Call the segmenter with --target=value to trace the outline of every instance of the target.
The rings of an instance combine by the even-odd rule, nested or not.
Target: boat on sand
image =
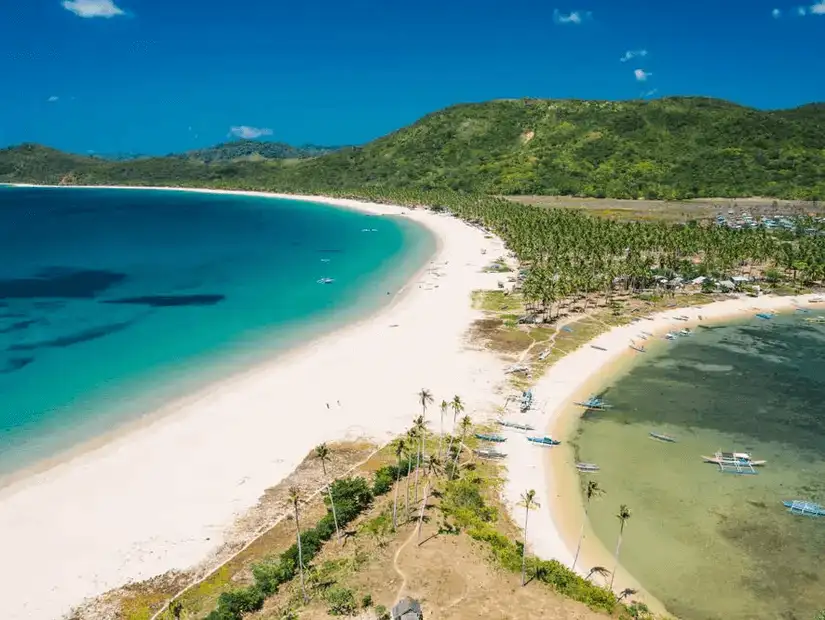
[[[559,445],[561,442],[552,438],[548,436],[541,437],[527,437],[528,441],[535,444],[546,446],[552,446]]]
[[[650,437],[657,440],[669,443],[675,443],[678,441],[675,437],[665,434],[651,431],[649,434]]]

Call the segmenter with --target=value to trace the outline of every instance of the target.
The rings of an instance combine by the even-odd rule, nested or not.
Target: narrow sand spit
[[[48,469],[19,480],[0,491],[0,548],[3,552],[0,580],[4,589],[4,620],[54,620],[87,598],[128,582],[199,564],[222,544],[236,519],[256,504],[262,493],[288,475],[315,444],[338,439],[368,437],[382,442],[406,430],[420,409],[416,394],[422,387],[431,390],[437,402],[460,394],[469,414],[489,411],[494,405],[496,384],[501,380],[502,365],[493,355],[468,348],[463,340],[468,327],[480,314],[471,308],[471,291],[495,287],[499,275],[482,273],[482,268],[505,253],[502,242],[452,217],[424,210],[312,197],[313,201],[384,215],[403,215],[429,229],[439,240],[437,253],[395,298],[392,304],[367,318],[165,408],[161,415],[149,415],[144,423],[100,446],[92,447]],[[431,430],[439,429],[437,405],[428,410]]]
[[[521,494],[528,489],[535,489],[541,508],[531,513],[528,544],[533,553],[542,558],[554,558],[568,566],[572,565],[582,521],[583,505],[578,474],[574,470],[572,450],[566,445],[555,448],[531,446],[522,435],[548,435],[564,440],[574,428],[580,409],[572,405],[572,401],[587,398],[588,392],[604,386],[630,365],[639,354],[629,348],[631,341],[644,345],[638,334],[645,331],[660,337],[669,331],[695,327],[699,323],[720,322],[765,311],[788,311],[797,306],[807,306],[813,295],[790,298],[769,296],[758,298],[743,297],[690,308],[675,308],[629,325],[613,328],[556,362],[536,384],[533,390],[538,406],[525,414],[519,413],[517,404],[510,406],[505,418],[533,426],[537,430],[526,433],[507,430],[506,461],[508,479],[505,488],[505,499],[520,524],[524,510],[518,506]],[[586,527],[584,541],[576,570],[583,575],[594,565],[613,569],[613,555]],[[664,608],[620,565],[614,584],[615,591],[631,588],[640,591],[634,598],[643,600],[655,611],[663,612]],[[590,343],[602,347],[607,351],[591,348]],[[687,316],[687,321],[676,319]]]

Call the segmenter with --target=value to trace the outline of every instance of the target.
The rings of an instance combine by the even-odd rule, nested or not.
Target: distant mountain
[[[316,192],[356,189],[451,189],[468,193],[569,195],[620,198],[682,199],[686,198],[764,196],[793,199],[825,198],[825,104],[811,104],[790,110],[761,111],[714,98],[678,97],[644,101],[599,101],[522,99],[458,105],[427,115],[415,123],[365,145],[321,153],[325,147],[291,147],[277,143],[241,141],[179,155],[114,162],[71,155],[33,144],[0,150],[0,182],[31,182],[195,186]]]
[[[293,146],[285,143],[250,140],[237,140],[216,145],[208,148],[193,150],[180,154],[174,154],[169,156],[191,159],[207,163],[262,159],[303,159],[321,156],[341,149],[343,147],[335,147],[311,145]]]

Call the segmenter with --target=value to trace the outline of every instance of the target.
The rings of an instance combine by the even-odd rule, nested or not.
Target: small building
[[[690,282],[694,285],[698,285],[701,286],[708,278],[705,276],[700,276],[694,279]]]
[[[418,601],[404,596],[392,609],[392,620],[423,620],[423,614],[421,606]]]
[[[731,281],[729,280],[719,281],[718,285],[721,289],[730,290],[736,289],[736,285]]]

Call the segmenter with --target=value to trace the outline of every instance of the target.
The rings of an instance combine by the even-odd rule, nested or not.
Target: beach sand
[[[384,215],[403,215],[429,229],[438,239],[437,253],[388,306],[358,323],[319,338],[251,370],[150,414],[137,427],[81,450],[49,468],[18,479],[0,491],[0,548],[3,552],[0,580],[4,587],[3,616],[6,620],[54,620],[87,598],[129,582],[149,578],[172,569],[187,569],[208,559],[233,532],[233,523],[256,504],[264,491],[286,477],[318,442],[367,437],[381,444],[406,430],[420,409],[416,392],[428,388],[438,402],[460,394],[470,415],[491,411],[503,366],[495,356],[468,346],[464,339],[469,326],[480,314],[471,307],[471,291],[495,287],[499,276],[481,270],[506,252],[501,241],[452,217],[424,210],[307,196],[312,201]],[[438,431],[438,406],[429,409],[430,428]]]
[[[523,508],[518,507],[520,496],[527,489],[535,489],[541,508],[531,513],[528,546],[539,557],[556,559],[568,566],[572,565],[583,519],[584,505],[579,474],[575,468],[574,450],[567,442],[574,434],[583,409],[572,404],[604,388],[630,369],[641,354],[629,348],[631,339],[639,345],[649,345],[669,331],[726,321],[764,311],[789,311],[796,306],[807,307],[813,295],[793,297],[764,296],[759,298],[742,297],[689,308],[677,308],[652,315],[650,319],[611,329],[555,363],[532,389],[539,407],[524,414],[509,414],[506,418],[532,425],[536,430],[528,435],[546,434],[563,441],[561,446],[545,448],[521,444],[520,432],[506,430],[509,441],[506,462],[508,477],[504,492],[505,500],[520,522],[523,517]],[[585,536],[576,567],[583,576],[594,566],[614,568],[613,549],[608,550],[585,523]],[[616,572],[614,591],[631,588],[639,592],[631,598],[645,602],[655,613],[666,613],[664,606],[646,591],[641,584],[620,565]],[[655,335],[647,342],[637,337],[642,330]],[[606,351],[591,348],[590,343],[603,347]],[[594,576],[593,581],[604,583],[602,578]],[[689,317],[686,322],[674,317]],[[598,481],[598,473],[592,477]]]

